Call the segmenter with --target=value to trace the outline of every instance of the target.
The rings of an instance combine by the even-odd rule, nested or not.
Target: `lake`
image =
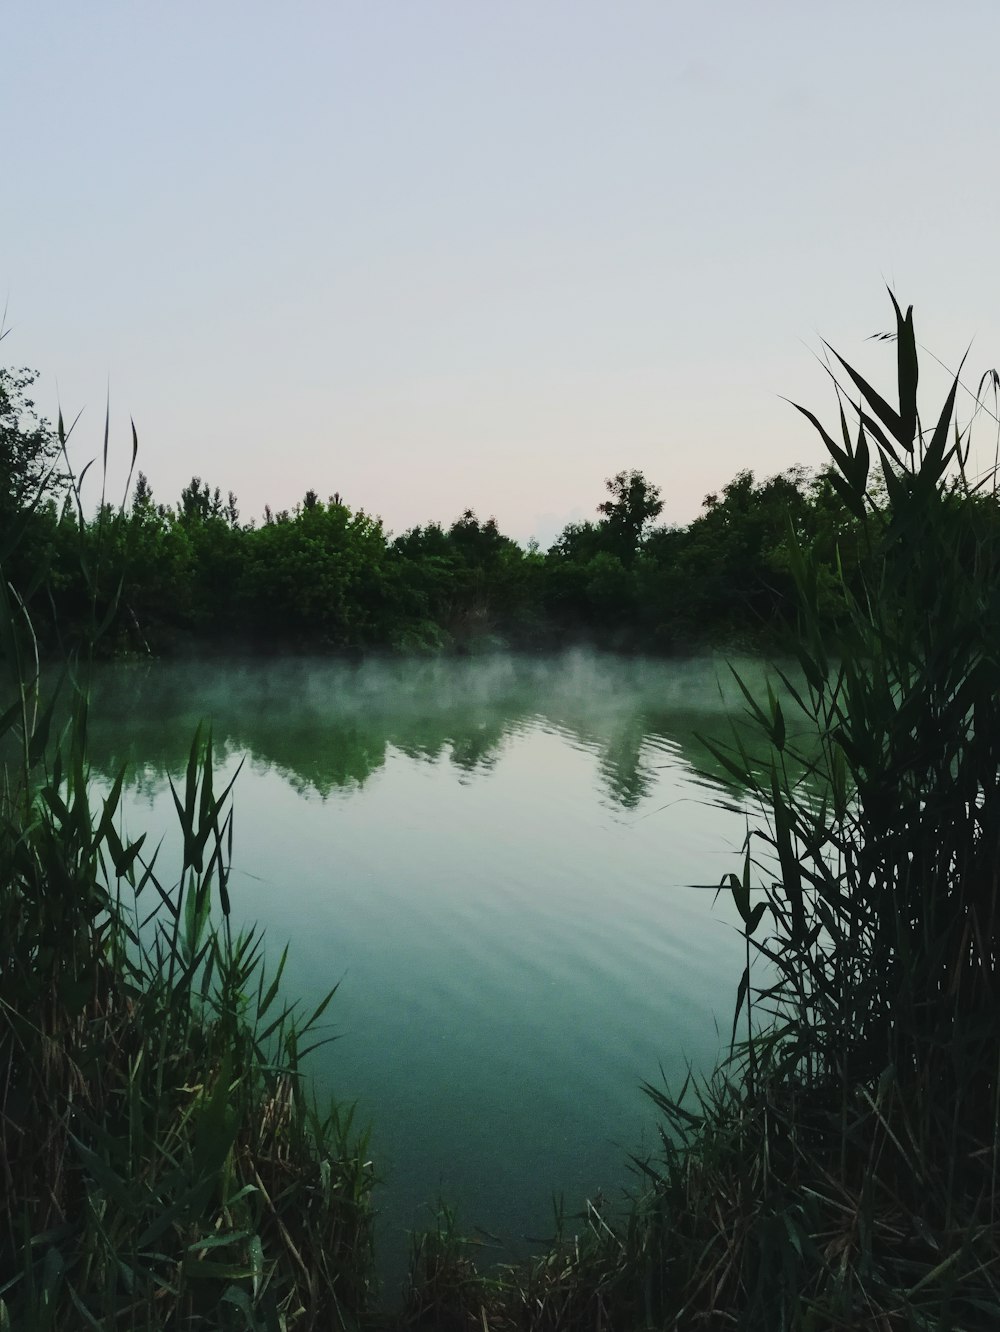
[[[90,748],[98,781],[129,764],[123,817],[127,833],[165,839],[159,864],[167,882],[180,847],[167,779],[181,777],[196,724],[210,721],[218,760],[218,790],[243,761],[234,791],[235,829],[231,887],[235,918],[264,925],[272,961],[291,942],[284,990],[308,1004],[340,985],[326,1017],[338,1039],[314,1057],[317,1084],[373,1120],[382,1271],[392,1281],[401,1273],[408,1229],[431,1224],[438,1197],[456,1206],[462,1227],[498,1237],[506,1255],[551,1232],[554,1194],[573,1212],[598,1191],[613,1199],[633,1180],[628,1158],[656,1145],[656,1120],[639,1084],[664,1077],[677,1090],[689,1066],[707,1074],[727,1040],[744,952],[731,902],[704,888],[739,867],[747,817],[699,736],[725,742],[742,700],[721,659],[677,664],[571,652],[557,657],[345,664],[310,659],[118,665],[101,669],[96,682]],[[763,679],[762,666],[742,663],[755,688]]]

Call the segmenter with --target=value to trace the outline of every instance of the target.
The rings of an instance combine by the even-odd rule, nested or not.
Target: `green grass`
[[[724,879],[744,922],[747,963],[736,999],[732,1053],[696,1095],[647,1087],[661,1118],[661,1151],[636,1165],[641,1179],[630,1207],[612,1217],[589,1205],[547,1253],[476,1287],[466,1254],[448,1244],[456,1281],[442,1292],[441,1259],[411,1304],[425,1324],[435,1298],[451,1326],[500,1328],[993,1329],[1000,1326],[1000,1197],[997,1189],[1000,1086],[1000,516],[993,474],[974,483],[967,474],[968,436],[955,425],[956,380],[927,428],[917,410],[918,361],[912,317],[895,304],[898,402],[891,404],[837,355],[838,439],[807,411],[830,453],[833,485],[858,525],[835,587],[791,528],[788,545],[799,613],[797,664],[807,684],[781,677],[789,707],[745,693],[756,742],[741,728],[715,758],[759,803],[760,822],[747,838],[743,868]],[[467,1293],[462,1321],[453,1308],[459,1291]]]
[[[43,696],[30,618],[18,593],[0,578],[0,644],[13,698],[0,712],[3,771],[0,808],[0,1328],[322,1328],[354,1326],[370,1301],[373,1285],[371,1161],[349,1110],[316,1105],[302,1068],[332,993],[310,1014],[301,1014],[281,996],[284,954],[273,972],[266,970],[261,937],[253,930],[233,933],[227,885],[231,830],[229,791],[214,791],[212,741],[195,736],[183,784],[174,793],[184,852],[169,876],[143,839],[122,839],[118,814],[123,772],[95,804],[87,761],[87,666],[77,655],[65,664],[60,714],[56,691]]]
[[[0,1167],[7,1204],[0,1219],[0,1327],[300,1328],[371,1324],[491,1332],[592,1329],[992,1329],[1000,1326],[1000,1213],[997,1184],[1000,1125],[1000,515],[994,477],[968,477],[968,435],[954,424],[958,380],[925,428],[917,409],[918,362],[912,316],[895,304],[896,394],[891,404],[839,357],[838,428],[832,434],[808,411],[831,456],[831,485],[856,523],[835,582],[790,526],[787,551],[799,609],[798,667],[806,684],[783,675],[783,698],[746,696],[749,720],[714,757],[760,805],[741,868],[724,879],[745,925],[746,955],[728,1059],[698,1086],[646,1088],[662,1124],[658,1151],[637,1162],[632,1202],[616,1211],[595,1198],[576,1216],[557,1215],[553,1241],[526,1262],[485,1271],[446,1207],[431,1232],[414,1236],[408,1284],[393,1314],[372,1310],[372,1168],[349,1113],[312,1104],[302,1067],[324,1010],[299,1016],[281,1000],[282,959],[268,978],[256,933],[232,934],[228,901],[229,792],[214,792],[211,741],[196,738],[176,806],[185,844],[181,863],[167,876],[143,842],[122,842],[117,821],[121,777],[94,807],[87,768],[85,670],[68,663],[71,722],[55,736],[53,700],[42,701],[30,620],[17,596],[0,581],[0,648],[17,684],[0,733],[9,750],[0,802]]]

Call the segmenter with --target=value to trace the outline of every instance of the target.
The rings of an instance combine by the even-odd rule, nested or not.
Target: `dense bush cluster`
[[[0,707],[0,759],[0,1150],[8,1203],[0,1212],[0,1326],[271,1329],[376,1326],[494,1332],[649,1332],[658,1328],[990,1330],[1000,1326],[998,1017],[1000,994],[1000,533],[997,476],[970,477],[968,431],[955,423],[956,379],[930,429],[917,414],[917,347],[912,318],[895,304],[898,409],[843,362],[840,443],[807,411],[832,459],[818,478],[792,472],[759,484],[742,472],[688,529],[653,529],[660,497],[638,472],[613,477],[598,522],[569,527],[548,554],[524,550],[472,514],[390,540],[378,521],[310,493],[295,512],[241,527],[235,501],[193,480],[174,509],[156,506],[140,474],[130,509],[86,517],[59,504],[58,445],[24,396],[31,375],[0,372],[0,661],[14,672],[13,702]],[[76,686],[72,719],[58,742],[48,739],[53,706],[38,693],[35,625],[53,640],[107,638],[115,650],[232,638],[335,649],[472,647],[501,634],[529,642],[567,634],[670,648],[706,635],[779,634],[794,618],[796,674],[761,701],[745,688],[753,735],[712,751],[760,812],[746,839],[743,872],[723,879],[743,920],[746,954],[728,1060],[697,1088],[646,1087],[663,1120],[658,1151],[636,1162],[638,1187],[623,1215],[594,1200],[528,1261],[484,1274],[445,1206],[433,1231],[414,1237],[403,1303],[393,1316],[372,1315],[371,1164],[347,1117],[309,1104],[299,1062],[326,1001],[304,1022],[278,998],[284,956],[268,982],[256,934],[233,935],[229,922],[226,794],[215,797],[211,746],[194,742],[176,805],[185,843],[177,881],[160,880],[155,856],[115,831],[122,772],[99,809],[90,802],[86,690]]]
[[[94,791],[89,746],[89,667],[100,632],[116,628],[101,581],[111,554],[106,510],[91,524],[83,521],[78,486],[67,476],[71,512],[42,499],[57,487],[57,445],[22,395],[31,378],[23,372],[0,379],[0,464],[4,464],[0,535],[0,1328],[253,1329],[352,1327],[373,1286],[373,1168],[349,1110],[318,1103],[300,1065],[323,1036],[315,1032],[332,992],[307,1016],[281,997],[283,958],[268,972],[258,931],[233,928],[228,894],[229,790],[215,792],[212,743],[195,734],[183,782],[173,789],[184,850],[174,865],[123,827],[119,805],[126,770],[118,768],[100,796]],[[80,648],[58,655],[55,669],[41,673],[32,607],[46,610],[53,643],[76,637]],[[57,617],[61,602],[74,614],[64,630]],[[78,516],[79,541],[71,543],[72,512]]]
[[[663,508],[659,489],[637,471],[623,471],[607,481],[608,493],[594,520],[568,525],[548,551],[523,547],[468,509],[448,527],[433,522],[393,537],[378,518],[353,509],[337,494],[325,500],[310,490],[293,511],[266,512],[263,523],[241,521],[236,498],[194,477],[174,504],[156,502],[140,471],[128,507],[106,505],[83,517],[64,501],[59,466],[59,434],[37,418],[26,395],[33,379],[27,371],[0,371],[0,502],[22,527],[11,581],[28,590],[33,619],[43,642],[54,647],[57,634],[83,633],[95,584],[100,607],[113,617],[102,640],[110,651],[166,653],[213,645],[344,652],[383,651],[421,653],[505,646],[532,649],[582,642],[628,650],[683,651],[709,643],[772,643],[788,630],[794,599],[788,551],[791,537],[814,551],[830,589],[828,613],[837,613],[837,556],[850,563],[857,525],[825,473],[794,469],[762,481],[743,470],[719,493],[706,496],[702,513],[686,527],[656,525]]]
[[[956,422],[957,378],[927,427],[917,410],[918,361],[913,319],[896,302],[897,407],[842,361],[840,431],[829,432],[809,410],[833,461],[826,480],[855,522],[844,538],[838,585],[809,535],[788,542],[797,618],[796,668],[761,700],[745,689],[751,729],[713,752],[760,813],[746,836],[743,870],[723,879],[743,922],[747,965],[738,988],[730,1056],[706,1083],[646,1087],[662,1117],[661,1152],[636,1163],[642,1181],[624,1217],[592,1201],[545,1253],[491,1280],[475,1272],[475,1249],[456,1233],[449,1214],[415,1245],[408,1307],[428,1325],[499,1329],[733,1329],[800,1332],[991,1332],[1000,1326],[1000,1095],[997,1058],[1000,1047],[1000,533],[996,524],[997,474],[971,477],[969,427]]]

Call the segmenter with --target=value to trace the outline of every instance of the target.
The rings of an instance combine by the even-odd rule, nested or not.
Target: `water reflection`
[[[167,866],[179,840],[166,780],[182,778],[197,722],[210,722],[220,769],[227,778],[245,756],[235,799],[238,818],[232,877],[241,921],[258,920],[269,938],[292,943],[285,984],[308,1008],[340,980],[334,1019],[339,1040],[317,1057],[316,1081],[375,1118],[374,1153],[390,1182],[382,1202],[382,1261],[401,1261],[407,1228],[427,1218],[419,1209],[439,1193],[460,1207],[464,1224],[481,1224],[513,1244],[549,1223],[551,1191],[564,1192],[571,1209],[595,1190],[627,1183],[627,1156],[651,1131],[639,1084],[661,1068],[676,1087],[691,1066],[706,1072],[716,1058],[744,958],[732,903],[682,886],[715,881],[737,865],[746,818],[720,809],[722,769],[698,735],[724,740],[743,699],[719,662],[666,664],[574,653],[552,659],[500,657],[483,662],[373,662],[354,668],[321,660],[107,667],[97,676],[90,739],[95,775],[106,779],[127,763],[131,791],[122,802],[125,827],[163,840]],[[752,663],[744,671],[760,689],[764,669]]]
[[[362,788],[384,769],[391,750],[428,762],[449,762],[470,779],[490,772],[512,737],[536,726],[561,733],[570,743],[593,754],[602,795],[609,804],[626,811],[635,810],[652,792],[665,756],[724,785],[727,773],[699,737],[729,738],[731,709],[740,709],[735,687],[725,688],[724,666],[712,659],[678,665],[574,653],[554,658],[497,657],[486,662],[372,663],[357,667],[323,661],[167,663],[116,665],[101,669],[95,683],[90,752],[96,774],[109,776],[125,764],[133,788],[154,797],[168,778],[182,774],[197,723],[210,723],[218,758],[246,753],[251,763],[279,773],[298,793],[326,798]],[[743,673],[760,681],[763,667],[746,662]]]

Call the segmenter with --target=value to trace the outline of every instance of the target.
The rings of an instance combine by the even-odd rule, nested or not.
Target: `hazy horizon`
[[[113,494],[124,486],[133,417],[155,499],[173,504],[192,475],[237,494],[243,519],[295,505],[309,488],[380,516],[393,532],[474,509],[516,539],[549,542],[567,522],[593,517],[607,476],[635,466],[664,491],[663,522],[689,523],[705,496],[747,466],[760,475],[823,462],[818,440],[782,395],[830,417],[834,403],[817,354],[822,336],[886,384],[893,375],[893,349],[865,339],[891,325],[886,283],[915,308],[919,342],[952,367],[975,338],[968,383],[1000,360],[997,279],[987,261],[999,190],[989,169],[995,122],[994,57],[1000,10],[988,3],[837,6],[634,3],[614,7],[581,0],[468,7],[454,2],[272,6],[256,3],[70,6],[18,0],[5,12],[9,67],[1,95],[9,128],[0,284],[9,329],[0,364],[37,367],[36,404],[49,419],[84,411],[72,447],[79,463],[100,452],[110,383]],[[996,440],[980,430],[984,467]],[[926,382],[942,378],[928,358]]]

